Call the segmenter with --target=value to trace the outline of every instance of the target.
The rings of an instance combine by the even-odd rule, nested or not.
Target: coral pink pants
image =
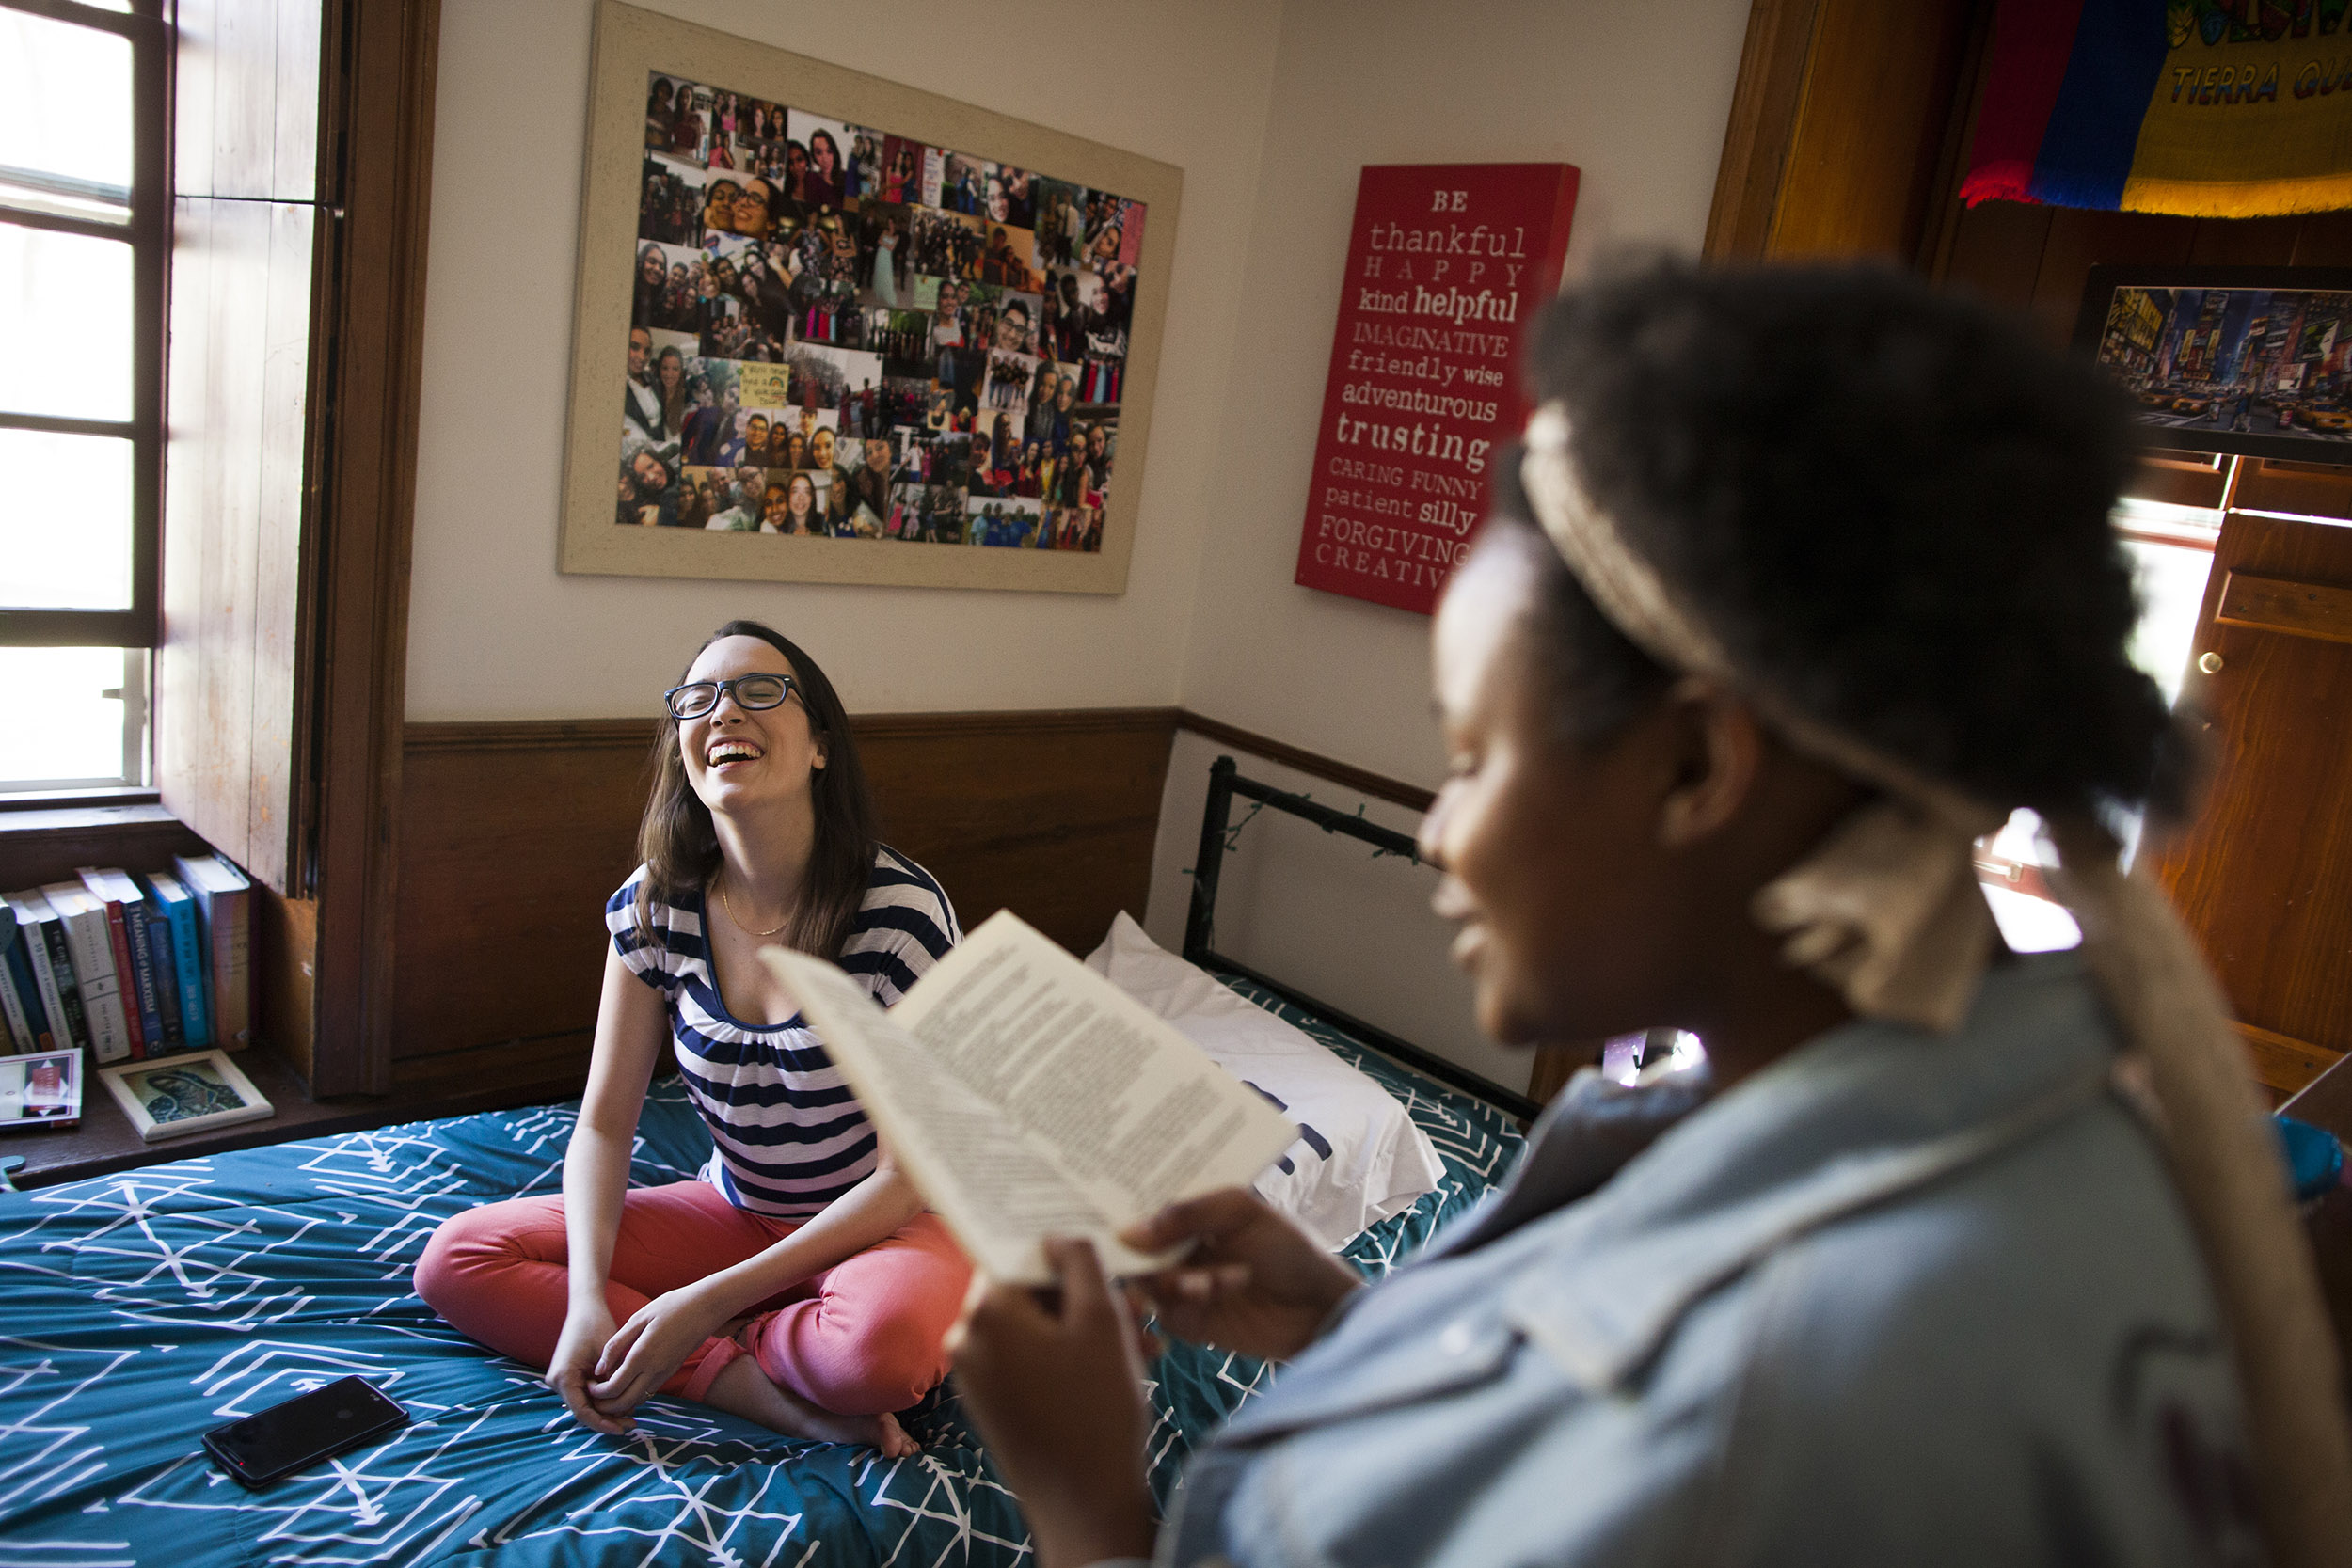
[[[720,1370],[748,1348],[769,1378],[824,1409],[843,1415],[882,1414],[912,1406],[943,1379],[948,1368],[942,1339],[961,1310],[972,1267],[937,1217],[926,1212],[867,1249],[753,1307],[755,1320],[739,1338],[707,1339],[660,1389],[700,1401]],[[487,1204],[451,1218],[435,1232],[414,1272],[417,1292],[453,1327],[502,1354],[542,1369],[551,1360],[569,1305],[564,1199],[550,1196]],[[627,1192],[605,1293],[616,1325],[648,1302],[760,1253],[805,1222],[767,1217],[738,1209],[710,1184],[693,1180]]]

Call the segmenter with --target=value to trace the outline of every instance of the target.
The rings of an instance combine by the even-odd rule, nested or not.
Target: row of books
[[[239,1048],[251,1040],[251,886],[242,873],[217,855],[175,858],[173,873],[132,875],[119,868],[83,868],[77,879],[0,895],[0,1028],[15,1053],[81,1048],[97,1065],[133,1061],[214,1046]]]

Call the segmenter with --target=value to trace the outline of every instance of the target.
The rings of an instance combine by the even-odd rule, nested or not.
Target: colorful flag
[[[2352,0],[2002,0],[1995,14],[1989,70],[1963,198],[1968,204],[2003,199],[2049,205],[2233,218],[2352,208]]]

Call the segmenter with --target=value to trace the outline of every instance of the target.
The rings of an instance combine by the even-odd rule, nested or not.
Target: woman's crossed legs
[[[772,1389],[821,1415],[877,1418],[916,1402],[945,1376],[948,1361],[941,1345],[968,1289],[970,1266],[937,1217],[926,1212],[875,1245],[755,1307],[736,1337],[712,1337],[688,1357],[660,1390],[719,1405],[771,1425],[762,1393],[728,1369],[748,1348]],[[569,1306],[564,1199],[553,1195],[488,1204],[451,1218],[433,1236],[415,1271],[417,1291],[451,1325],[495,1351],[537,1368],[548,1366]],[[605,1293],[614,1323],[625,1323],[649,1301],[758,1254],[803,1224],[739,1210],[709,1183],[693,1180],[627,1192]],[[808,1434],[864,1438],[872,1422],[852,1422]]]

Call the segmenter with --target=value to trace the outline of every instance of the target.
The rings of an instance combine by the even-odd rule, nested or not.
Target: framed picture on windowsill
[[[2352,464],[2352,268],[2162,267],[2106,265],[2090,268],[2075,331],[2075,345],[2115,376],[2139,405],[2137,417],[2152,447],[2330,464]]]
[[[100,1069],[100,1077],[144,1141],[153,1142],[213,1128],[264,1118],[274,1114],[274,1107],[223,1051],[213,1050],[120,1064]]]
[[[1123,592],[1137,516],[1183,173],[1172,166],[958,102],[619,3],[598,6],[576,309],[561,561],[564,572],[1114,594]]]

